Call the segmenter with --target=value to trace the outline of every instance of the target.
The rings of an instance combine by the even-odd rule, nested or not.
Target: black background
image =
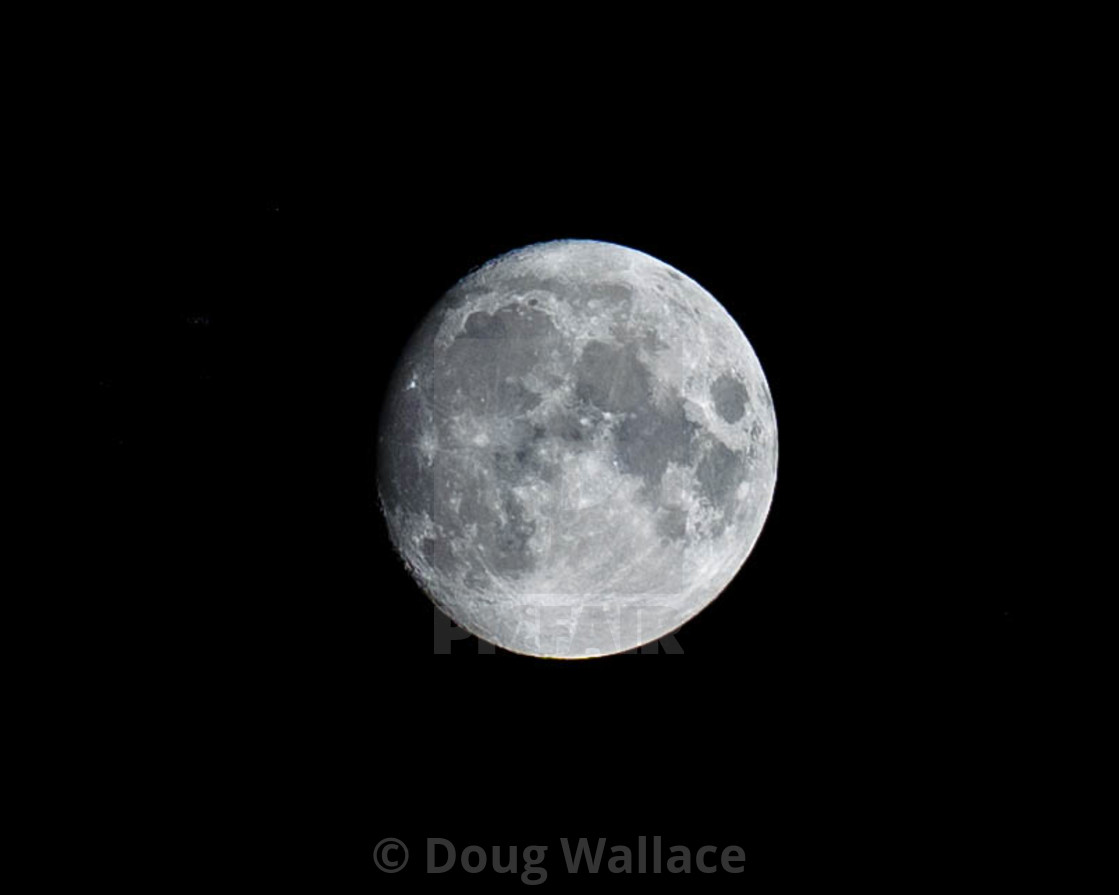
[[[991,332],[1005,325],[1000,277],[1030,254],[1005,228],[1026,202],[1004,178],[1000,142],[978,137],[963,150],[903,116],[858,111],[818,86],[806,102],[699,107],[684,96],[644,108],[618,98],[596,114],[556,94],[562,113],[506,119],[496,105],[467,95],[410,111],[381,103],[358,144],[338,136],[325,148],[281,122],[251,152],[226,152],[208,139],[164,163],[148,159],[99,197],[90,317],[88,387],[95,441],[87,500],[90,565],[102,596],[81,617],[99,637],[97,726],[107,735],[136,731],[125,763],[147,781],[137,811],[180,813],[199,861],[228,860],[251,877],[418,884],[424,836],[443,836],[461,845],[549,844],[549,888],[564,886],[558,837],[603,836],[631,846],[638,833],[684,844],[742,844],[751,881],[903,875],[932,854],[1001,856],[1013,838],[1001,820],[1020,796],[1001,720],[1022,703],[1030,679],[1021,590],[1000,583],[1001,551],[970,475],[992,461],[984,432],[1000,422]],[[683,655],[626,655],[573,663],[480,652],[473,638],[435,655],[433,609],[394,556],[375,502],[374,443],[382,390],[407,337],[443,291],[474,266],[522,244],[565,236],[613,241],[648,252],[692,276],[724,304],[750,339],[771,385],[779,427],[779,476],[771,513],[747,565],[722,596],[675,635]],[[371,867],[372,844],[388,835],[408,842],[414,866],[390,879]],[[691,876],[690,886],[741,880]]]

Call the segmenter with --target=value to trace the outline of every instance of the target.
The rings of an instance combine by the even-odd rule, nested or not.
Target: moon
[[[601,656],[633,649],[674,631],[715,599],[738,573],[756,542],[769,510],[776,480],[777,430],[771,393],[756,354],[734,318],[699,284],[660,260],[628,247],[598,241],[564,240],[531,245],[500,256],[462,278],[430,311],[403,351],[385,394],[378,434],[377,487],[390,538],[414,579],[444,613],[473,634],[512,652],[558,658]]]

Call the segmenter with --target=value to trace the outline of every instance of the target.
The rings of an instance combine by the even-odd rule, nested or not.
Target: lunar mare
[[[567,240],[529,246],[496,258],[459,281],[433,308],[406,347],[389,384],[379,429],[378,489],[391,540],[418,584],[455,623],[502,648],[531,655],[570,658],[615,653],[649,643],[676,629],[713,600],[736,575],[753,547],[769,510],[776,478],[777,431],[770,391],[755,352],[734,320],[700,285],[661,261],[635,250],[603,242]]]

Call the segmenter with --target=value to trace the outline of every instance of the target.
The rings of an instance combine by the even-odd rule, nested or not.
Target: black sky
[[[381,835],[520,841],[525,837],[658,834],[693,841],[743,842],[758,880],[858,851],[856,828],[884,837],[882,818],[920,802],[958,770],[1000,780],[997,742],[983,733],[1039,673],[1025,642],[1030,592],[1006,574],[1018,547],[992,521],[1003,457],[987,436],[1004,422],[991,339],[1007,332],[1001,275],[1029,255],[1004,227],[1020,197],[979,171],[981,162],[912,143],[901,120],[820,101],[821,110],[677,109],[693,123],[631,107],[624,114],[505,120],[500,115],[375,117],[360,142],[313,148],[282,127],[250,153],[210,156],[207,165],[159,166],[102,198],[87,370],[94,445],[89,513],[92,572],[111,597],[84,612],[106,634],[103,661],[113,706],[104,717],[173,737],[184,775],[222,803],[237,791],[253,853],[275,866],[288,840],[348,868]],[[694,277],[729,309],[751,341],[772,387],[780,438],[778,484],[769,520],[747,565],[726,593],[676,635],[684,655],[636,655],[569,664],[479,652],[474,641],[455,642],[452,655],[433,655],[433,610],[392,554],[376,505],[372,467],[377,414],[386,379],[408,335],[441,293],[472,267],[521,244],[560,237],[606,239],[649,252]],[[975,751],[959,750],[964,730],[978,731]],[[881,782],[898,778],[904,799]]]

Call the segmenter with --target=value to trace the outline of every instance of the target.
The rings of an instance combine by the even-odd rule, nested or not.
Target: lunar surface
[[[769,509],[776,477],[777,433],[771,395],[755,352],[732,317],[703,287],[661,261],[633,249],[595,241],[557,241],[525,247],[494,259],[456,284],[429,313],[403,353],[389,385],[379,429],[378,490],[391,539],[416,581],[444,613],[468,631],[507,650],[538,656],[574,658],[627,651],[671,633],[713,600],[738,573],[757,539]]]

